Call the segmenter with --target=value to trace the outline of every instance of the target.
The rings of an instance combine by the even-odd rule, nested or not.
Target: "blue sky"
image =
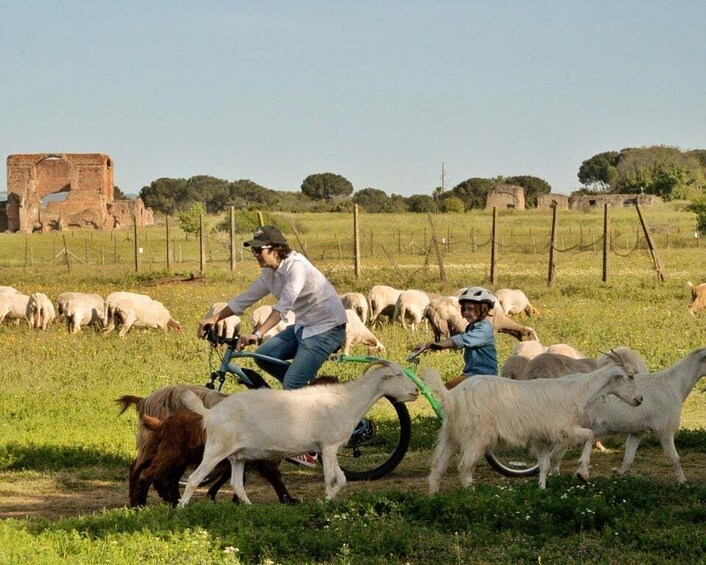
[[[661,143],[685,149],[706,148],[706,3],[698,1],[416,1],[154,1],[0,1],[0,178],[6,179],[6,156],[14,153],[108,153],[115,161],[115,182],[124,192],[135,193],[156,178],[207,174],[230,180],[247,178],[274,190],[296,190],[310,173],[333,172],[348,177],[356,190],[371,187],[398,194],[430,194],[440,183],[443,161],[448,189],[469,177],[528,174],[547,179],[555,192],[567,193],[579,186],[576,175],[581,162],[599,152]]]

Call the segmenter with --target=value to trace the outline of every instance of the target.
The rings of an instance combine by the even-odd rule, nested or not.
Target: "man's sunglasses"
[[[260,255],[264,249],[269,249],[272,247],[269,245],[263,245],[265,246],[257,247],[252,247],[251,249],[253,254],[256,255]]]

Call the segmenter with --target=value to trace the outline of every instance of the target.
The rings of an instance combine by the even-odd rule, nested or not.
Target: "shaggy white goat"
[[[215,331],[217,335],[223,338],[231,338],[240,333],[241,322],[240,317],[236,315],[232,315],[218,321],[215,325]],[[203,318],[209,318],[219,312],[229,304],[226,302],[214,302],[204,315]]]
[[[351,347],[360,343],[368,346],[370,353],[376,352],[381,353],[385,351],[384,346],[371,331],[367,328],[354,310],[346,308],[345,312],[347,317],[347,321],[343,351],[344,354],[348,355]]]
[[[15,320],[16,324],[19,324],[21,320],[26,319],[27,307],[29,300],[29,296],[19,292],[13,292],[9,291],[7,292],[0,293],[0,323],[2,323],[6,318]]]
[[[232,468],[232,486],[241,501],[250,503],[244,489],[243,474],[245,461],[256,459],[277,459],[311,451],[321,452],[327,497],[332,500],[345,485],[346,479],[337,461],[337,450],[348,441],[355,426],[374,402],[385,394],[401,402],[415,400],[419,394],[417,388],[402,372],[399,366],[386,362],[370,369],[358,379],[343,383],[308,387],[292,390],[251,389],[229,397],[210,409],[206,409],[198,398],[190,392],[184,393],[183,402],[187,407],[203,416],[206,441],[202,463],[190,476],[179,504],[185,506],[199,484],[221,460],[228,458]]]
[[[375,285],[370,290],[367,297],[370,308],[370,327],[374,326],[380,315],[385,314],[391,318],[393,317],[396,303],[401,291],[389,286],[381,285]]]
[[[82,325],[94,324],[100,328],[105,325],[105,301],[100,295],[75,292],[66,292],[61,294],[57,298],[57,312],[66,319],[67,330],[72,334],[80,333]]]
[[[623,369],[611,364],[588,374],[566,376],[555,379],[540,379],[532,381],[516,381],[494,376],[473,376],[447,392],[437,371],[428,369],[423,377],[443,404],[444,420],[433,455],[429,483],[429,494],[438,493],[440,480],[445,472],[451,457],[460,449],[461,453],[458,469],[462,484],[469,488],[472,484],[474,467],[477,461],[501,442],[514,447],[530,446],[533,453],[537,455],[540,467],[539,486],[545,489],[547,476],[552,464],[552,455],[564,453],[557,447],[578,443],[593,441],[593,432],[580,424],[582,415],[587,404],[594,399],[612,393],[636,407],[641,401],[635,390],[634,378],[626,375]]]
[[[261,342],[264,342],[273,337],[289,326],[295,323],[296,318],[294,312],[290,311],[283,320],[262,335]],[[266,306],[261,306],[252,311],[250,317],[250,321],[253,332],[254,331],[258,330],[261,325],[269,316],[272,311],[272,307],[265,305]]]
[[[672,464],[679,484],[686,481],[674,443],[674,435],[679,430],[682,404],[701,377],[706,375],[706,346],[694,350],[671,366],[658,372],[638,375],[636,379],[637,389],[644,401],[637,409],[628,408],[610,398],[603,402],[593,402],[587,407],[584,424],[589,427],[600,437],[617,434],[629,434],[626,442],[624,458],[619,473],[623,474],[627,473],[634,459],[642,434],[652,432],[658,436],[664,452]],[[584,445],[583,457],[590,458],[590,445]]]
[[[32,293],[28,301],[26,314],[30,327],[37,329],[46,330],[49,324],[56,319],[56,313],[52,302],[44,293]]]
[[[427,306],[430,302],[430,294],[420,290],[405,290],[400,293],[396,301],[392,321],[395,322],[400,321],[404,329],[407,329],[407,321],[411,322],[410,327],[412,331],[416,331],[417,325],[424,320],[425,322],[424,312]]]
[[[525,293],[519,289],[499,289],[494,293],[506,314],[518,314],[523,313],[529,316],[538,314],[538,310],[530,303]]]
[[[354,310],[364,324],[367,324],[368,312],[368,303],[366,298],[362,293],[356,292],[350,292],[339,296],[343,304],[345,309],[350,309]]]

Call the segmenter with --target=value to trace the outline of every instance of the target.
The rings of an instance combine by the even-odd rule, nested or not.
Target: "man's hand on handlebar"
[[[243,334],[239,336],[236,348],[237,351],[241,351],[244,347],[255,344],[256,345],[260,343],[260,339],[257,334],[250,333],[252,334]]]

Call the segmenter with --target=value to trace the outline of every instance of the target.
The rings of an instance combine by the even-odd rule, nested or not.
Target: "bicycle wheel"
[[[539,465],[535,457],[532,456],[527,449],[498,446],[493,451],[485,454],[486,460],[493,469],[504,476],[511,477],[527,477],[539,474]]]
[[[402,403],[398,403],[389,397],[382,397],[370,408],[356,428],[348,443],[339,450],[338,461],[347,479],[351,481],[374,480],[391,473],[399,464],[408,450],[411,434],[411,420],[407,407]]]

